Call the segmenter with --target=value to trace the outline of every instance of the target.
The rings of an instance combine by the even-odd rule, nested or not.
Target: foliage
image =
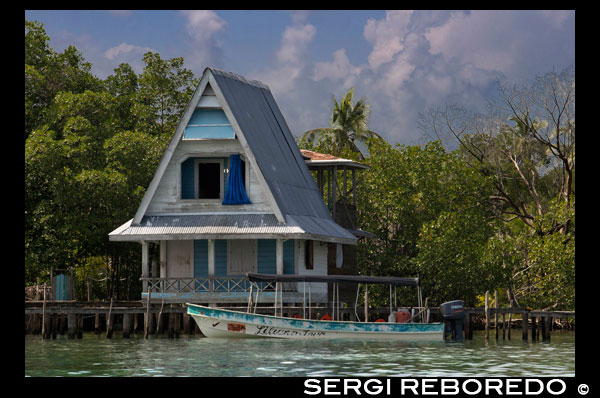
[[[570,309],[574,307],[575,175],[575,85],[574,68],[568,68],[559,73],[548,73],[538,77],[531,85],[517,86],[499,85],[500,101],[490,104],[488,115],[472,115],[458,107],[448,107],[445,111],[431,110],[423,129],[439,138],[449,137],[459,144],[458,152],[466,163],[480,174],[491,178],[494,190],[480,199],[490,204],[499,223],[486,249],[485,262],[494,268],[502,268],[502,283],[512,305],[529,305],[533,307]]]
[[[368,120],[370,113],[370,107],[365,98],[361,98],[353,104],[354,91],[353,87],[343,96],[339,104],[334,96],[332,100],[332,115],[329,127],[313,129],[306,132],[300,138],[301,146],[312,146],[321,139],[324,138],[330,141],[331,145],[329,153],[336,156],[341,156],[342,152],[351,152],[358,155],[361,159],[365,158],[356,143],[364,143],[371,137],[382,138],[376,133],[368,129]]]
[[[108,242],[108,233],[133,216],[149,184],[182,112],[189,101],[197,83],[191,71],[183,68],[183,59],[162,60],[157,53],[144,54],[145,70],[138,76],[128,64],[122,64],[103,81],[90,74],[91,67],[74,47],[69,47],[61,55],[49,48],[47,36],[42,25],[36,22],[26,21],[25,105],[26,109],[25,152],[25,282],[31,285],[38,277],[43,281],[48,277],[50,267],[61,268],[74,267],[76,275],[81,276],[76,292],[87,294],[86,276],[98,277],[99,261],[103,261],[105,281],[97,293],[103,297],[139,297],[140,256],[138,244]]]

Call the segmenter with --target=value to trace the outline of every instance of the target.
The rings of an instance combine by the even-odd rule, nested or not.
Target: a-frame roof
[[[181,139],[188,122],[207,84],[210,84],[249,160],[256,169],[258,178],[264,187],[274,213],[279,222],[292,227],[298,227],[307,234],[347,243],[355,243],[356,239],[352,234],[334,222],[323,201],[315,181],[308,169],[292,134],[267,85],[255,80],[249,80],[239,75],[207,67],[183,115],[131,224],[133,226],[140,224],[177,145]]]

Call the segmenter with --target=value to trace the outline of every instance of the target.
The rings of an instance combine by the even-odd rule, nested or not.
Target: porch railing
[[[140,278],[143,283],[143,292],[147,292],[149,287],[151,292],[168,292],[172,293],[195,292],[249,292],[251,283],[246,277],[242,276],[239,277],[231,276],[225,277],[205,277],[183,278]],[[275,291],[275,283],[269,282],[261,282],[256,284],[263,291]],[[285,290],[294,291],[294,287],[288,286]]]

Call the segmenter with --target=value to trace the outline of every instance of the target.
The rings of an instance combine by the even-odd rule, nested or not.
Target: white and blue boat
[[[396,322],[393,315],[388,318],[388,322],[365,322],[334,320],[322,320],[310,319],[310,309],[308,319],[283,316],[280,308],[280,316],[257,314],[252,291],[250,291],[248,309],[244,312],[187,303],[187,313],[192,316],[203,334],[207,337],[246,338],[320,339],[378,339],[408,341],[442,341],[444,337],[444,323],[438,322],[428,323],[427,308],[423,307],[405,322]],[[323,282],[334,283],[337,288],[337,283],[374,284],[388,284],[392,286],[417,286],[419,290],[418,300],[421,305],[420,285],[417,278],[377,277],[350,275],[342,275],[322,276],[254,274],[248,273],[247,277],[257,288],[257,300],[259,283],[275,283],[275,293],[280,290],[282,283],[299,282]],[[275,314],[277,314],[277,305],[275,305]]]

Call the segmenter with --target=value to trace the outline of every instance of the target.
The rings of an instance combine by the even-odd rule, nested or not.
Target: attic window
[[[223,110],[221,109],[213,109],[197,108],[193,113],[185,129],[183,139],[232,139],[236,137],[232,127]]]
[[[220,195],[222,176],[221,164],[213,162],[209,163],[199,162],[197,164],[198,168],[197,197],[199,199],[220,199]]]

